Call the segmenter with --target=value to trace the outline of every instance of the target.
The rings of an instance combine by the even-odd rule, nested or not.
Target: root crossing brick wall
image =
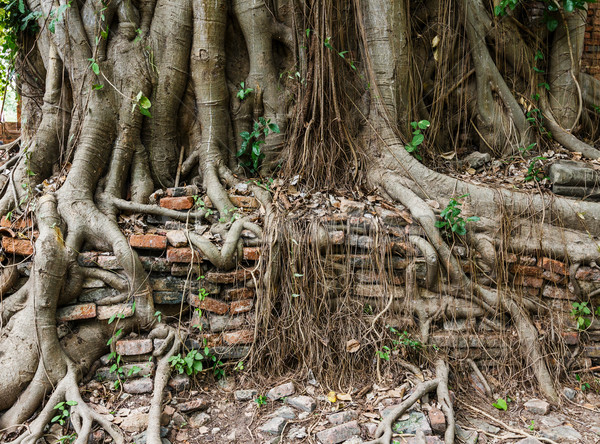
[[[600,79],[600,3],[591,3],[589,4],[587,24],[585,34],[585,40],[583,57],[582,62],[582,70],[587,73],[599,79]]]

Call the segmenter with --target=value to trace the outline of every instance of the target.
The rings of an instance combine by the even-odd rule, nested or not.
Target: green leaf
[[[414,134],[413,137],[411,144],[412,145],[416,147],[417,146],[423,143],[424,139],[424,135],[419,133],[420,134]]]
[[[91,68],[94,73],[94,74],[99,75],[100,71],[99,69],[99,65],[95,62],[92,62],[91,67]]]
[[[68,401],[65,403],[69,406],[75,406],[79,404],[75,401]]]
[[[496,402],[492,404],[494,407],[500,410],[506,411],[508,406],[506,400],[502,398],[499,398]]]
[[[18,7],[19,12],[23,14],[25,13],[25,7],[24,0],[19,0]]]
[[[551,32],[553,32],[558,26],[558,20],[553,18],[549,19],[546,22],[547,29]]]
[[[425,129],[429,127],[430,126],[430,122],[426,120],[422,120],[418,122],[418,127],[421,129]]]
[[[151,113],[145,108],[141,106],[139,106],[139,109],[142,115],[143,115],[150,118],[152,117]]]
[[[573,0],[564,0],[563,3],[564,10],[567,12],[573,12],[575,6]]]
[[[280,129],[278,125],[275,123],[270,123],[268,126],[271,131],[275,133],[280,133]]]
[[[101,90],[104,86],[105,85],[99,84],[95,84],[92,86],[92,90]]]
[[[139,100],[139,104],[142,108],[147,109],[148,109],[151,107],[151,103],[149,99],[146,96],[142,95],[141,96]]]
[[[65,402],[60,402],[56,404],[53,408],[53,409],[57,410],[55,409],[60,409],[64,406]]]

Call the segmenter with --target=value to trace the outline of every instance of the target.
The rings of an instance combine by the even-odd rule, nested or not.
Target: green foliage
[[[587,3],[594,3],[596,0],[542,0],[545,5],[544,15],[543,19],[549,31],[555,31],[559,23],[556,13],[559,9],[559,6],[562,5],[563,10],[568,13],[572,13],[577,9],[584,9]],[[507,10],[514,10],[517,5],[521,4],[526,8],[526,2],[519,0],[501,0],[499,4],[494,9],[495,16],[504,16],[507,14]]]
[[[195,375],[203,370],[203,364],[204,356],[197,350],[192,350],[183,357],[179,354],[170,357],[168,361],[171,365],[171,367],[175,368],[180,374],[186,373],[188,375]]]
[[[537,182],[547,178],[543,170],[543,161],[547,160],[547,158],[542,156],[536,156],[530,160],[525,178],[524,177],[525,182],[533,180]]]
[[[266,396],[262,395],[260,395],[254,400],[257,404],[260,407],[267,404],[267,400]]]
[[[417,122],[411,122],[411,126],[413,129],[413,137],[411,141],[405,145],[406,151],[410,153],[419,160],[422,160],[422,158],[418,152],[419,146],[424,142],[424,135],[420,132],[426,129],[430,126],[430,122],[426,120],[422,120]]]
[[[508,396],[506,399],[502,398],[498,398],[496,402],[491,405],[499,410],[507,411],[508,407],[508,403],[512,401],[511,400]]]
[[[252,91],[255,91],[251,88],[247,88],[246,89],[244,81],[240,83],[241,89],[238,91],[237,96],[238,98],[243,101],[245,98],[249,96]]]
[[[69,407],[79,404],[75,401],[64,401],[56,404],[53,409],[57,410],[57,414],[51,419],[51,423],[57,423],[61,425],[61,426],[65,424],[70,415],[69,411]]]
[[[455,199],[451,198],[447,207],[441,212],[440,216],[442,220],[436,222],[435,227],[442,228],[458,235],[466,235],[466,223],[478,221],[481,219],[476,216],[468,217],[466,220],[460,216],[462,203],[459,201],[469,195],[465,194]]]
[[[573,302],[572,305],[573,309],[571,310],[571,314],[576,321],[578,330],[583,330],[587,329],[591,324],[591,320],[589,316],[592,314],[592,310],[588,306],[588,302]],[[600,308],[595,311],[600,311]]]
[[[71,434],[63,436],[62,437],[58,439],[58,442],[62,444],[70,443],[74,442],[77,438],[78,437],[77,433],[71,433]]]
[[[140,90],[133,101],[132,112],[134,112],[137,107],[141,114],[147,117],[151,118],[152,116],[149,110],[150,106],[151,108],[151,103],[149,99]]]
[[[258,121],[254,123],[252,132],[242,132],[240,135],[242,139],[241,149],[235,154],[241,161],[241,165],[249,169],[253,173],[257,173],[259,165],[264,156],[261,150],[261,145],[265,143],[265,139],[271,132],[276,133],[280,133],[280,130],[277,124],[271,122],[271,120],[260,117]]]
[[[579,374],[575,374],[575,377],[579,384],[580,384],[580,388],[582,392],[584,392],[589,389],[590,389],[590,384],[586,382],[582,382],[580,377]]]
[[[384,346],[383,345],[382,350],[377,350],[376,353],[379,358],[384,360],[389,361],[390,359],[391,354],[391,350],[390,347],[386,346]]]

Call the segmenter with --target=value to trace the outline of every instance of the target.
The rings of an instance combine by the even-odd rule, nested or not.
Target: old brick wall
[[[600,3],[590,3],[588,11],[588,19],[585,34],[585,40],[584,51],[582,61],[582,69],[583,71],[600,79]]]
[[[148,217],[144,229],[125,227],[131,247],[136,250],[149,277],[157,310],[164,321],[175,321],[180,315],[192,328],[186,347],[201,350],[207,345],[220,360],[243,359],[254,339],[256,284],[260,278],[256,266],[261,254],[253,233],[243,232],[244,247],[242,261],[237,269],[229,272],[220,272],[198,252],[190,247],[180,222]],[[328,230],[331,249],[328,259],[345,265],[353,276],[353,294],[357,299],[367,301],[377,310],[388,300],[390,294],[403,296],[407,265],[414,260],[417,283],[424,285],[428,271],[423,255],[405,242],[407,234],[419,234],[419,227],[413,225],[408,212],[375,202],[367,204],[341,198],[335,213],[320,218],[320,223]],[[551,308],[554,322],[566,346],[573,350],[578,347],[582,350],[576,366],[582,367],[600,364],[600,323],[596,319],[585,332],[580,332],[571,313],[573,302],[578,301],[573,288],[571,273],[585,295],[600,289],[600,268],[584,266],[570,272],[569,265],[546,256],[537,257],[508,254],[503,259],[508,273],[508,285],[533,302]],[[508,324],[493,329],[482,318],[446,319],[432,324],[431,340],[455,359],[473,358],[483,365],[497,365],[508,355],[514,353],[516,334]],[[66,334],[68,323],[95,318],[106,321],[134,315],[132,304],[128,301],[109,305],[104,303],[120,293],[99,279],[86,279],[79,300],[58,310],[59,334]],[[33,252],[37,233],[29,220],[8,220],[4,217],[0,220],[3,255],[17,265],[20,277],[8,294],[13,293],[27,281],[31,267],[30,256]],[[116,351],[129,365],[143,370],[120,376],[132,379],[132,384],[123,385],[127,392],[152,391],[151,381],[133,384],[134,380],[152,373],[154,364],[148,360],[160,341],[137,336],[120,339],[116,345]],[[373,259],[378,248],[376,238],[381,234],[375,226],[377,220],[389,228],[389,239],[393,254],[383,281],[381,275],[373,272]],[[121,268],[115,256],[108,252],[86,251],[79,254],[79,264],[84,267],[97,267],[118,273]],[[169,189],[156,197],[161,206],[184,211],[191,208],[195,199],[189,198],[190,189]],[[257,214],[258,201],[248,193],[231,197],[248,217]],[[465,272],[475,278],[472,260],[462,246],[454,249],[461,259]],[[534,321],[541,335],[545,334],[549,324],[548,311],[541,311]],[[98,371],[99,378],[114,379],[118,376],[111,370],[107,359]],[[390,324],[398,318],[398,313],[390,313]],[[599,299],[592,302],[595,307],[600,304]],[[207,208],[212,204],[205,198]]]

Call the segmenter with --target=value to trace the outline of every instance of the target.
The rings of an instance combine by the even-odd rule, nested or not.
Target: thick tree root
[[[436,379],[423,382],[417,385],[411,395],[388,414],[380,423],[375,433],[376,439],[368,442],[365,444],[390,444],[393,433],[393,425],[400,416],[401,416],[421,398],[426,394],[437,389],[438,399],[447,418],[448,426],[445,436],[445,444],[454,444],[454,416],[452,403],[450,399],[447,386],[448,374],[448,368],[444,361],[440,359],[436,363]]]

